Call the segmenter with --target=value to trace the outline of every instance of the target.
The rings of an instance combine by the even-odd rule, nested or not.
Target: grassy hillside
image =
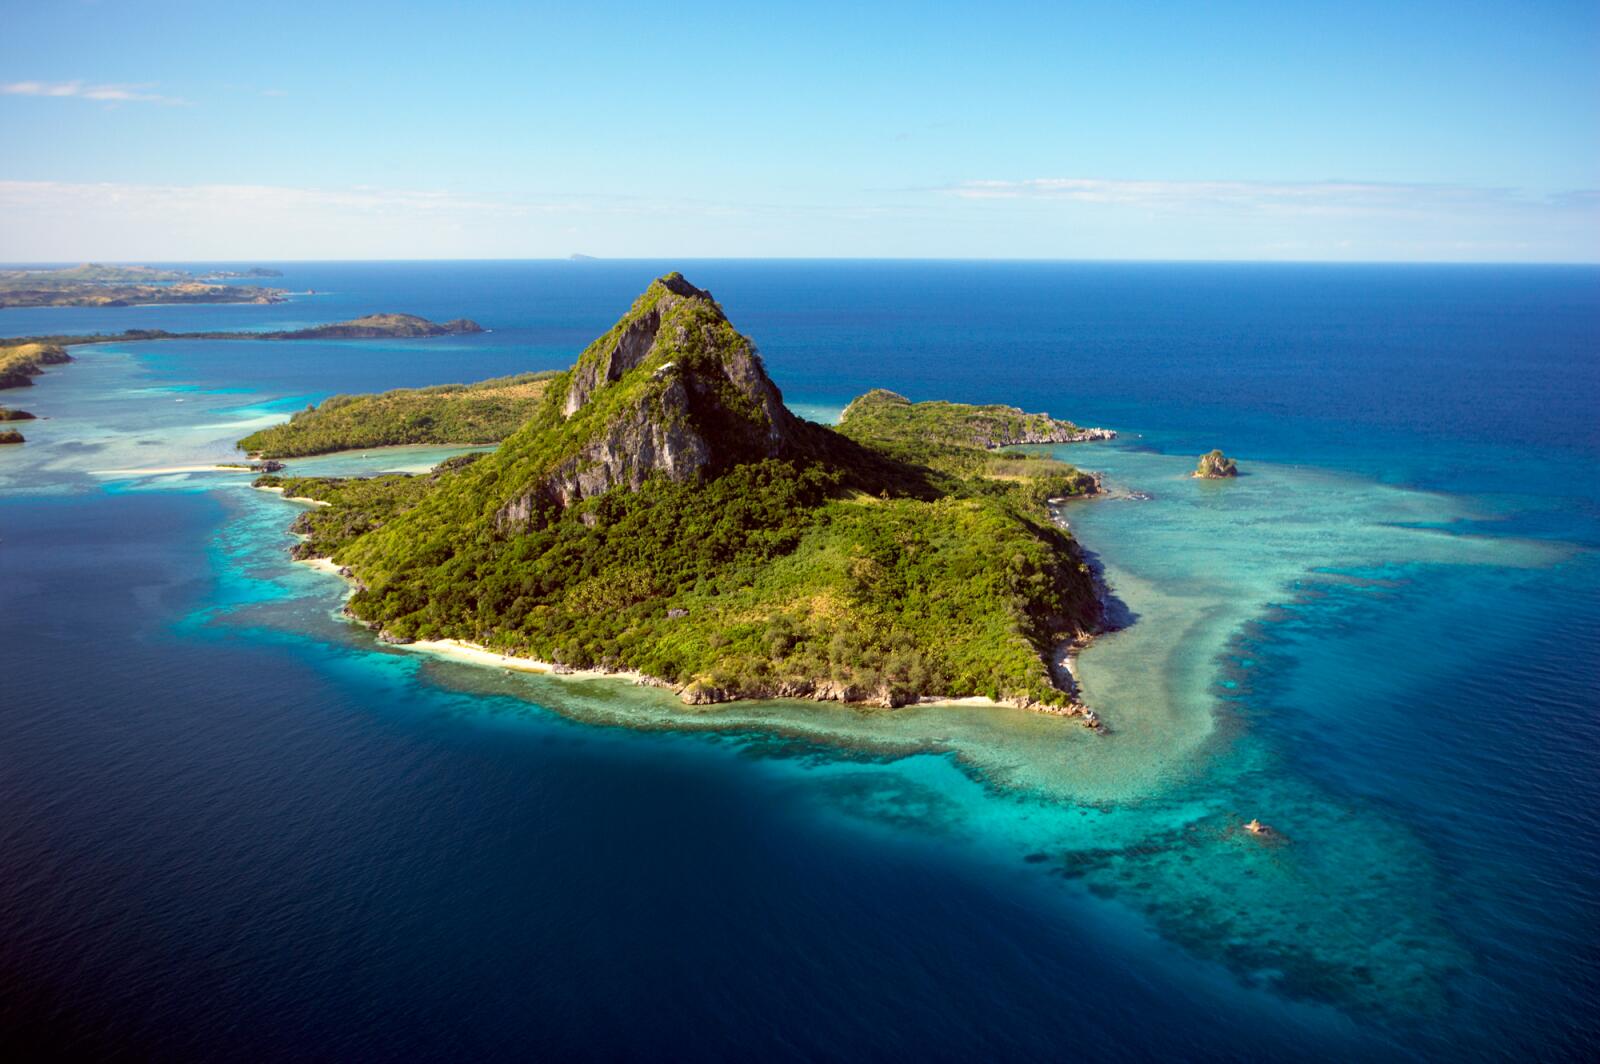
[[[32,384],[31,378],[43,372],[42,366],[71,362],[71,356],[60,346],[48,343],[28,342],[0,347],[0,389],[28,386]]]
[[[1087,429],[1042,413],[1028,414],[1018,408],[996,404],[971,405],[937,401],[914,403],[897,393],[876,388],[853,401],[841,415],[840,430],[852,436],[870,435],[879,442],[901,446],[944,445],[990,449],[1020,444],[1075,442],[1113,438],[1115,434],[1103,429]]]
[[[282,458],[320,454],[343,450],[402,444],[488,443],[502,440],[528,419],[555,373],[531,373],[472,384],[397,390],[375,395],[340,395],[295,414],[289,422],[257,432],[239,441],[240,448],[265,458]]]

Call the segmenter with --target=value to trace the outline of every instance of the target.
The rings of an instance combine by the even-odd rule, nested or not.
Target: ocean
[[[756,261],[281,264],[284,305],[0,310],[0,336],[125,328],[276,330],[387,310],[480,321],[489,332],[427,340],[275,344],[187,341],[95,345],[0,400],[42,415],[0,459],[0,1041],[20,1057],[430,1060],[451,1058],[958,1059],[1592,1059],[1600,1035],[1600,351],[1600,269],[1587,267]],[[825,422],[870,386],[928,399],[1008,403],[1118,430],[1117,440],[1053,449],[1107,479],[1109,498],[1068,504],[1063,515],[1104,573],[1122,626],[1078,660],[1084,694],[1111,726],[1107,737],[1024,711],[955,707],[873,710],[769,702],[689,709],[659,691],[502,672],[386,647],[337,617],[342,583],[287,559],[294,505],[201,467],[229,456],[232,440],[325,396],[562,367],[670,268],[715,294],[799,414]],[[295,461],[295,471],[422,470],[452,451],[422,448]],[[1236,483],[1195,482],[1185,474],[1213,446],[1239,459]],[[1282,832],[1266,846],[1239,829],[1257,816]]]

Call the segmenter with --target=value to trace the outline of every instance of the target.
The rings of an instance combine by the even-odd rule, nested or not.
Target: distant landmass
[[[1097,490],[1095,477],[1051,458],[989,450],[987,445],[1085,431],[1046,416],[956,404],[915,404],[885,391],[859,399],[837,431],[789,413],[750,341],[736,331],[711,296],[672,273],[654,282],[615,326],[586,349],[571,369],[542,380],[531,415],[490,454],[461,456],[428,475],[345,480],[269,475],[257,484],[328,504],[298,518],[301,558],[330,558],[357,583],[347,609],[387,639],[506,654],[564,669],[596,669],[670,687],[690,704],[754,697],[792,697],[897,705],[924,698],[979,696],[1092,719],[1054,667],[1061,648],[1096,631],[1101,612],[1090,568],[1049,505]],[[404,434],[408,406],[472,402],[472,388],[343,399],[247,440],[328,441],[382,410]],[[382,432],[373,441],[403,442]]]
[[[459,334],[481,333],[485,330],[476,322],[462,318],[438,324],[414,315],[398,313],[378,313],[347,321],[297,330],[254,334],[257,338],[281,340],[328,339],[415,338]]]
[[[288,294],[281,289],[212,283],[221,279],[277,277],[280,271],[258,268],[239,271],[215,271],[201,274],[146,266],[114,266],[87,264],[68,268],[0,270],[0,307],[93,306],[109,307],[147,304],[244,303],[272,303],[284,301]]]

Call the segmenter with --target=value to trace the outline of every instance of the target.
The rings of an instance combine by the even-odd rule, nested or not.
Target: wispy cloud
[[[22,81],[0,84],[0,94],[39,97],[71,98],[110,103],[139,102],[179,105],[187,103],[184,99],[150,92],[155,83],[129,84],[97,84],[76,80],[60,82]]]
[[[1443,184],[1342,181],[1285,182],[1228,180],[1215,181],[1136,180],[1092,178],[1035,178],[1018,180],[971,180],[942,190],[968,200],[1029,200],[1177,212],[1201,210],[1311,215],[1339,215],[1460,210],[1476,208],[1562,210],[1590,206],[1598,194],[1588,189],[1547,196],[1531,196],[1512,189]]]
[[[315,187],[245,184],[181,185],[0,180],[0,261],[24,261],[57,257],[147,258],[460,257],[548,254],[558,227],[580,222],[592,232],[635,232],[652,225],[669,224],[689,231],[731,211],[721,205],[617,196],[565,195],[503,199],[447,191],[369,186]]]
[[[1094,179],[1040,179],[886,191],[869,198],[804,203],[646,195],[248,184],[147,184],[116,182],[0,181],[0,261],[360,258],[483,258],[562,254],[574,249],[607,256],[835,255],[847,245],[863,255],[952,257],[1321,259],[1325,260],[1600,261],[1600,194],[1584,191],[1539,197],[1498,189],[1349,182],[1312,183],[1119,181]],[[1008,200],[1024,209],[994,210]]]

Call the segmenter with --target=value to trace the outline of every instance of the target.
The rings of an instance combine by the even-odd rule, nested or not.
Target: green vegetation
[[[25,442],[23,435],[19,432],[15,430],[0,430],[0,445],[11,444],[20,444]]]
[[[400,511],[414,505],[437,478],[457,469],[445,463],[424,477],[397,474],[366,478],[344,479],[266,475],[256,479],[252,486],[281,490],[287,498],[308,499],[328,503],[327,507],[304,512],[290,529],[306,539],[292,551],[296,558],[325,557],[336,546],[377,528]]]
[[[964,447],[952,430],[914,462],[859,422],[848,435],[798,420],[784,408],[751,343],[734,330],[710,296],[673,274],[659,280],[566,372],[551,378],[531,417],[493,453],[421,476],[348,481],[265,477],[261,483],[331,504],[300,517],[301,556],[330,557],[351,570],[358,583],[350,611],[392,639],[456,638],[573,667],[632,668],[679,686],[688,702],[783,695],[900,704],[921,695],[977,695],[1063,707],[1071,699],[1053,684],[1047,662],[1056,642],[1092,629],[1100,616],[1091,576],[1070,536],[1049,518],[1045,497],[1092,490],[1093,479],[1061,463]],[[968,418],[972,409],[949,405],[949,418]]]
[[[36,342],[21,342],[0,346],[0,389],[28,386],[32,384],[32,378],[43,372],[42,366],[71,362],[71,356],[61,347],[55,344]]]
[[[841,414],[840,429],[850,435],[868,434],[881,443],[914,447],[938,445],[991,449],[1019,444],[1064,443],[1113,438],[1115,434],[1105,429],[1084,429],[1068,421],[1058,420],[1046,414],[1028,414],[1015,407],[999,405],[969,405],[938,401],[914,403],[897,393],[876,388],[853,401]]]
[[[1039,437],[1078,439],[1087,431],[1112,436],[1107,430],[1084,430],[1041,414],[1024,414],[1012,407],[976,406],[941,401],[914,403],[895,393],[878,388],[857,398],[845,409],[837,430],[843,435],[909,465],[960,477],[1021,483],[1037,502],[1056,497],[1091,494],[1098,490],[1094,476],[1061,461],[1026,452],[988,450]]]
[[[339,395],[295,414],[288,423],[261,430],[239,441],[239,448],[265,458],[284,458],[390,445],[498,442],[508,436],[532,414],[554,371],[487,380],[473,385],[452,385],[397,390],[375,395]]]
[[[1193,476],[1205,479],[1218,479],[1236,477],[1238,473],[1237,464],[1219,449],[1215,449],[1200,457]]]
[[[14,421],[31,420],[35,419],[35,415],[27,411],[2,407],[0,407],[0,421]]]

